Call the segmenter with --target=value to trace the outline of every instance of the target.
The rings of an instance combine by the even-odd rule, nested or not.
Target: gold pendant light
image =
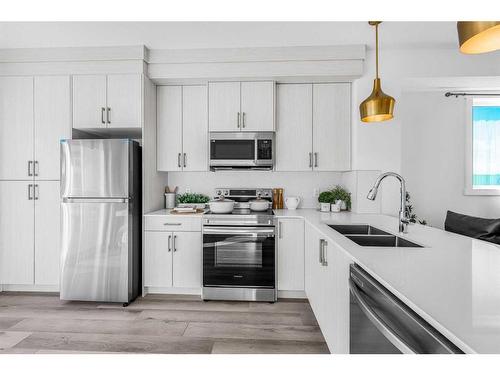
[[[459,39],[460,49],[461,52],[467,54],[477,54],[494,51],[500,49],[500,21],[461,21],[457,23],[457,27]]]
[[[375,78],[372,92],[369,97],[362,102],[359,107],[360,111],[361,121],[366,122],[379,122],[389,120],[393,118],[393,113],[395,102],[394,98],[384,93],[382,90],[378,70],[378,26],[382,21],[370,21],[369,24],[375,27],[376,37],[376,78]]]

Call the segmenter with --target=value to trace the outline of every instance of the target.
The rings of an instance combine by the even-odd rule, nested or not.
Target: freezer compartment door
[[[118,302],[129,302],[129,291],[131,287],[131,276],[129,272],[130,261],[129,232],[129,207],[127,203],[62,203],[61,279],[60,292],[60,298],[64,300],[72,300]]]
[[[71,198],[78,197],[101,198],[120,198],[129,197],[129,159],[130,141],[126,139],[88,139],[84,140],[61,140],[61,196]]]

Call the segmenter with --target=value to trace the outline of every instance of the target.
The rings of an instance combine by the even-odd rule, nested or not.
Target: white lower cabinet
[[[15,284],[28,285],[33,284],[34,280],[34,206],[32,198],[32,182],[28,181],[0,181],[0,278],[1,284]]]
[[[202,237],[201,232],[180,232],[158,231],[145,231],[144,244],[144,286],[156,288],[201,288]]]
[[[305,266],[305,282],[306,294],[330,351],[335,354],[348,353],[349,347],[349,289],[348,285],[350,260],[337,245],[328,240],[313,226],[306,224],[305,231],[305,255],[306,261]]]
[[[172,287],[172,256],[168,244],[172,234],[171,232],[166,232],[146,231],[144,238],[144,286],[163,287]]]
[[[304,291],[304,220],[300,218],[280,218],[278,221],[278,262],[278,290],[283,291]]]
[[[34,285],[59,285],[60,247],[60,181],[36,181],[35,184],[35,222],[34,263],[35,266]]]
[[[197,288],[201,287],[202,240],[202,236],[201,232],[173,232],[173,283],[172,281],[173,287],[188,288]]]
[[[59,282],[60,238],[59,181],[0,181],[0,283],[11,285],[44,285],[57,286]]]

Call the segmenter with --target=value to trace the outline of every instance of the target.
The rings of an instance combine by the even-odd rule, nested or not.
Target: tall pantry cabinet
[[[71,137],[71,90],[69,76],[25,76],[21,77],[0,77],[0,282],[6,289],[29,289],[29,285],[57,287],[59,281],[60,215],[59,203],[60,199],[59,188],[60,183],[59,146],[60,139]]]

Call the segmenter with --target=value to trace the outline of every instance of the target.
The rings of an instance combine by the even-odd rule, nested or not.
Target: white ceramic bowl
[[[252,200],[249,202],[250,206],[250,210],[255,211],[264,211],[268,210],[269,206],[269,201],[262,199],[258,199],[256,200]]]
[[[230,213],[233,211],[234,206],[235,202],[233,200],[225,199],[214,199],[216,200],[212,200],[208,203],[210,210],[211,213],[219,214]]]

